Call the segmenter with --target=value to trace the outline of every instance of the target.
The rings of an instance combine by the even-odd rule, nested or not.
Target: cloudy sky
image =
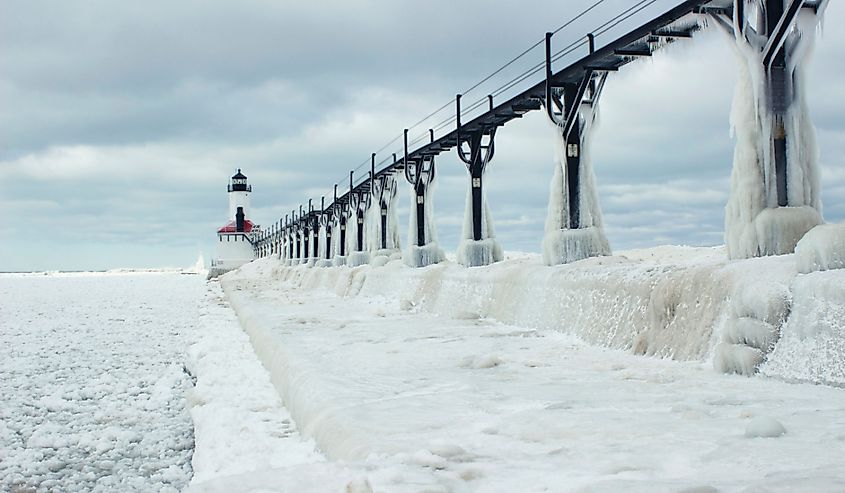
[[[401,131],[443,104],[570,19],[594,0],[525,0],[521,2],[451,1],[224,1],[66,2],[0,0],[0,206],[4,216],[0,229],[0,271],[190,265],[200,252],[213,257],[215,229],[227,221],[226,180],[241,167],[254,186],[252,219],[266,226],[310,198],[317,200]],[[713,28],[610,76],[601,104],[601,120],[594,139],[594,162],[608,235],[615,250],[669,243],[720,245],[733,149],[728,121],[735,77],[735,61],[726,37]],[[542,112],[535,112],[500,129],[487,184],[498,237],[506,250],[538,251],[553,167],[553,142]],[[809,70],[809,104],[819,135],[826,220],[845,221],[845,44],[845,4],[832,1]],[[463,214],[466,173],[453,154],[441,156],[435,210],[442,245],[454,249]],[[591,31],[632,2],[609,0],[554,38],[559,48]],[[543,58],[539,48],[467,96],[469,101],[486,95]],[[651,17],[679,0],[659,0],[639,15]],[[446,110],[413,130],[418,133],[450,116]],[[407,187],[401,187],[402,211],[407,211]],[[612,39],[613,31],[599,37],[599,46]],[[395,143],[378,157],[387,158]]]

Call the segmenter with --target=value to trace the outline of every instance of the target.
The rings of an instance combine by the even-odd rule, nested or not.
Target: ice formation
[[[808,232],[798,243],[795,249],[795,253],[799,272],[806,273],[823,270],[840,269],[845,268],[845,224],[827,224],[817,226]]]
[[[714,368],[718,371],[750,376],[756,373],[779,340],[783,324],[787,321],[790,313],[790,300],[789,283],[795,272],[791,259],[782,260],[778,258],[766,262],[771,268],[751,276],[740,276],[734,282],[734,286],[731,294],[727,316],[721,331],[721,342],[715,347]]]
[[[770,99],[762,52],[768,38],[734,32],[733,40],[739,67],[739,73],[731,116],[731,127],[736,143],[731,181],[731,194],[726,208],[725,237],[729,256],[733,259],[792,252],[798,240],[809,230],[822,222],[817,149],[814,128],[811,123],[806,100],[804,64],[812,48],[816,28],[826,2],[822,2],[819,13],[815,14],[805,9],[799,14],[798,27],[787,37],[785,48],[789,53],[789,64],[786,69],[790,80],[793,97],[783,121],[786,137],[787,185],[787,207],[778,207],[773,137],[775,118]]]
[[[351,267],[367,264],[370,259],[370,253],[367,249],[367,228],[368,212],[371,208],[372,202],[369,196],[363,196],[353,195],[353,201],[350,210],[350,216],[347,222],[346,247],[347,256],[346,260],[346,264]],[[361,233],[362,239],[362,244],[359,249],[358,240],[359,231]]]
[[[461,239],[457,251],[457,262],[468,267],[488,265],[503,260],[503,250],[496,239],[486,193],[486,188],[482,188],[481,235],[481,240],[473,240],[472,188],[472,180],[469,181],[466,197],[464,220]],[[485,169],[482,178],[482,183],[487,174]]]
[[[350,219],[347,218],[345,224],[341,224],[339,217],[333,225],[333,234],[332,239],[333,243],[332,248],[333,255],[332,264],[334,266],[342,266],[347,264],[347,254],[349,253],[348,238],[353,230],[349,228],[350,224]],[[341,245],[343,245],[343,255],[341,255]],[[342,211],[341,214],[347,215],[345,211]],[[343,236],[344,240],[345,241],[341,242],[341,237]]]
[[[550,195],[542,248],[544,262],[548,265],[568,263],[590,257],[606,255],[610,255],[611,251],[603,229],[601,213],[591,160],[590,141],[596,117],[596,108],[594,107],[585,115],[579,115],[582,130],[580,169],[580,223],[578,229],[570,229],[569,202],[566,171],[566,143],[559,125],[550,122],[554,136],[556,161],[554,173],[550,187]]]
[[[370,253],[372,261],[380,263],[385,260],[377,260],[380,256],[389,259],[401,256],[400,234],[398,224],[398,216],[396,208],[396,202],[398,187],[393,177],[384,181],[374,181],[375,192],[373,198],[373,204],[368,210],[365,222],[367,227],[365,235],[367,249]],[[384,212],[386,221],[385,248],[382,248],[382,216]]]
[[[412,186],[410,195],[411,205],[409,217],[408,248],[407,253],[404,257],[406,264],[413,267],[423,267],[445,261],[445,254],[438,244],[436,227],[434,223],[433,198],[435,186],[433,182],[425,186],[424,199],[424,223],[425,242],[424,246],[419,246],[416,209],[417,205],[417,196]]]
[[[793,297],[792,318],[808,302],[816,303],[821,315],[825,306],[843,306],[845,269],[797,275],[792,254],[728,262],[723,248],[661,247],[548,268],[537,255],[500,262],[483,269],[466,269],[448,261],[428,269],[409,269],[399,262],[348,269],[278,268],[263,258],[221,281],[274,384],[304,436],[315,440],[328,459],[352,467],[362,463],[373,491],[488,491],[556,491],[563,484],[584,489],[631,490],[727,490],[740,489],[828,490],[841,483],[845,473],[829,452],[837,447],[845,425],[837,414],[845,401],[842,390],[820,385],[795,385],[774,379],[724,378],[699,364],[710,359],[727,312],[762,320],[779,319],[784,311],[783,294]],[[744,436],[778,435],[777,427],[759,420],[759,416],[785,417],[791,454]],[[820,300],[805,289],[824,284],[830,294]],[[839,310],[825,321],[842,330],[844,319]],[[826,349],[823,338],[817,340],[811,363]],[[808,315],[795,328],[819,327]],[[838,345],[824,364],[836,363]],[[717,441],[719,453],[700,445]],[[699,362],[679,365],[662,357]],[[631,352],[658,355],[654,358],[634,357]],[[777,349],[763,367],[774,364]],[[589,344],[619,348],[611,352]]]
[[[760,437],[767,438],[772,438],[784,435],[787,431],[781,423],[775,419],[767,416],[759,416],[751,419],[746,427],[745,436],[749,438],[756,438]]]
[[[797,275],[792,281],[790,287],[792,301],[788,321],[782,326],[780,340],[772,352],[759,368],[761,374],[793,381],[808,381],[841,387],[845,387],[845,360],[842,356],[845,352],[845,280],[845,270],[837,269]],[[803,262],[798,258],[797,263]]]
[[[318,244],[319,245],[318,252],[318,259],[315,264],[318,267],[328,267],[333,265],[332,259],[326,259],[326,245],[328,241],[327,226],[322,226],[319,231]],[[331,245],[331,253],[334,253],[334,245]],[[335,227],[332,223],[331,228]],[[336,230],[332,229],[333,233]]]

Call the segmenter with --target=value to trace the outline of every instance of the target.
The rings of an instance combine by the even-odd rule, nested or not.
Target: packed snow
[[[191,456],[194,446],[192,421],[185,407],[185,393],[192,383],[183,366],[185,350],[194,336],[197,313],[197,301],[204,288],[202,276],[173,273],[104,273],[90,274],[0,275],[0,345],[3,349],[0,370],[0,491],[180,491],[191,479]]]
[[[210,283],[202,303],[204,310],[200,315],[197,341],[189,350],[188,366],[196,378],[196,386],[188,392],[188,403],[195,428],[196,449],[192,461],[194,473],[189,490],[200,492],[250,491],[254,482],[271,482],[277,491],[341,491],[346,483],[356,478],[356,474],[329,462],[317,451],[314,442],[301,437],[270,380],[269,375],[256,357],[249,339],[239,325],[236,315],[227,304],[218,283]]]

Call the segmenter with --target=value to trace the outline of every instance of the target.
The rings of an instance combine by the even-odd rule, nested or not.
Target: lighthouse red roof
[[[237,233],[237,228],[235,220],[229,222],[224,226],[218,229],[218,233]],[[251,220],[244,220],[244,233],[249,233],[253,229],[254,225]]]

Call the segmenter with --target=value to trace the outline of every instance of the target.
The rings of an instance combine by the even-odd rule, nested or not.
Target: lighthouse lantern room
[[[258,235],[260,228],[249,219],[250,197],[253,188],[248,183],[247,177],[238,169],[236,174],[232,176],[227,189],[229,200],[229,221],[217,231],[217,251],[216,258],[212,260],[212,266],[208,277],[214,277],[234,269],[254,259],[255,255],[253,244]]]

